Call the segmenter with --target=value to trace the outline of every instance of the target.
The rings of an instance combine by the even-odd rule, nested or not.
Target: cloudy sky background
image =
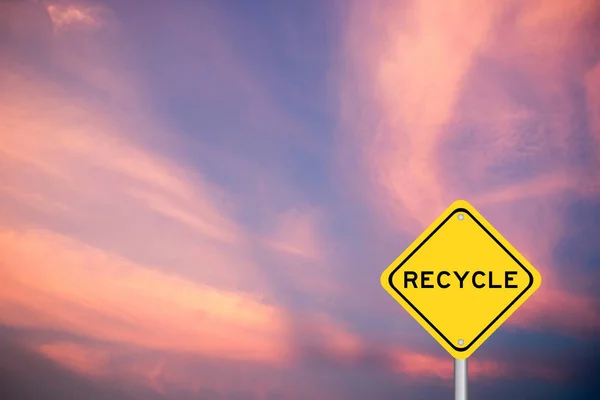
[[[543,275],[543,286],[469,359],[470,389],[473,399],[597,399],[600,393],[596,372],[600,370],[600,29],[600,4],[595,0],[517,0],[232,1],[164,0],[48,1],[5,0],[0,2],[0,395],[4,400],[45,398],[205,400],[443,399],[452,397],[453,359],[380,287],[379,273],[456,198],[468,199]]]

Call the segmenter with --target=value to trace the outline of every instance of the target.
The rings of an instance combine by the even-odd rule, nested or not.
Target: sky
[[[0,0],[0,396],[4,399],[294,400],[449,399],[453,392],[453,360],[437,342],[381,288],[380,274],[454,199],[467,199],[543,275],[542,287],[469,358],[469,394],[472,399],[600,399],[600,145],[600,4],[595,0],[372,0],[238,1],[158,0],[51,1]]]

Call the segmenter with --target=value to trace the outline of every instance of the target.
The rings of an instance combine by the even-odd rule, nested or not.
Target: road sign
[[[381,282],[385,290],[395,299],[456,359],[466,359],[519,307],[538,289],[541,283],[541,275],[516,249],[511,246],[477,210],[466,201],[460,200],[455,202],[398,257],[381,275]]]

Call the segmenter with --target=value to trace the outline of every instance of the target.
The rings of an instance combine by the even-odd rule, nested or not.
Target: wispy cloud
[[[108,20],[108,10],[100,5],[92,3],[82,2],[58,2],[46,4],[46,9],[51,19],[55,32],[59,33],[70,28],[91,28],[96,29],[102,27]]]
[[[583,76],[587,73],[587,87],[592,88],[593,72],[586,73],[593,48],[589,42],[599,9],[594,1],[527,3],[456,1],[439,5],[424,1],[411,3],[353,3],[346,31],[345,53],[352,62],[341,79],[341,114],[345,130],[340,139],[347,151],[357,151],[369,172],[366,182],[356,182],[374,189],[364,196],[400,230],[416,235],[456,198],[466,198],[483,211],[516,246],[543,272],[545,285],[529,308],[538,312],[525,312],[533,325],[546,318],[557,329],[583,327],[579,319],[564,312],[556,312],[551,302],[577,302],[595,322],[600,316],[593,301],[565,291],[555,273],[556,266],[551,256],[553,246],[557,245],[563,226],[556,210],[567,198],[598,195],[597,164],[590,158],[588,149],[595,146],[594,133],[573,121],[587,118],[580,105],[594,110],[594,89],[588,89],[587,99],[572,96],[572,86],[585,84]]]
[[[104,377],[111,358],[111,345],[278,366],[293,360],[288,310],[276,304],[263,270],[254,262],[253,243],[261,245],[260,252],[283,252],[291,257],[318,259],[322,256],[316,231],[320,215],[312,210],[305,214],[292,210],[274,218],[265,240],[247,230],[232,217],[242,206],[227,191],[210,182],[201,172],[182,165],[162,152],[149,149],[132,127],[148,129],[148,136],[177,135],[164,129],[162,122],[149,117],[143,95],[120,63],[118,53],[94,36],[74,40],[67,31],[55,42],[56,69],[90,85],[74,88],[57,83],[36,69],[6,68],[0,71],[2,124],[0,142],[0,161],[9,173],[2,176],[0,211],[4,222],[0,228],[2,289],[0,319],[4,325],[18,328],[55,330],[109,344],[109,349],[65,341],[41,343],[33,348],[79,374]],[[347,353],[356,340],[325,315],[312,317],[308,311],[306,328],[338,352]],[[61,12],[61,24],[73,23],[75,13],[66,6],[49,11]],[[144,362],[133,366],[151,375],[167,368],[149,371]],[[91,52],[92,60],[82,56]]]
[[[262,304],[248,295],[220,290],[136,265],[120,258],[58,235],[40,231],[15,232],[4,230],[0,239],[3,256],[2,322],[7,325],[51,328],[74,333],[96,339],[151,348],[186,351],[221,357],[228,357],[274,362],[285,357],[285,322],[281,310]]]
[[[349,107],[347,126],[359,122],[362,152],[373,175],[373,179],[381,183],[383,207],[391,207],[415,219],[422,225],[435,217],[436,211],[442,209],[448,199],[437,169],[438,146],[443,134],[444,125],[452,121],[454,108],[459,98],[461,86],[479,51],[489,38],[496,13],[493,3],[472,1],[448,2],[441,6],[425,1],[419,1],[410,4],[387,2],[363,4],[355,1],[348,26],[346,47],[356,64],[356,76],[347,76],[348,84],[360,75],[365,92],[361,97],[350,97],[342,102],[342,107]],[[364,121],[354,121],[361,114],[349,111],[361,106],[353,103],[367,98],[375,100],[369,126],[364,126]],[[372,15],[371,19],[363,19],[363,15]]]
[[[594,139],[594,144],[596,155],[596,162],[600,164],[600,110],[600,85],[600,61],[595,66],[587,71],[585,77],[585,84],[587,99],[587,108],[589,119],[589,123]],[[600,183],[596,185],[596,191],[600,187]]]
[[[257,297],[266,292],[245,245],[247,234],[227,215],[233,204],[223,192],[201,176],[142,146],[128,128],[131,115],[114,114],[91,98],[49,81],[39,72],[4,69],[0,73],[3,94],[0,103],[3,134],[0,138],[0,161],[9,173],[3,175],[1,185],[4,195],[0,210],[5,222],[1,229],[3,291],[2,300],[2,323],[19,327],[50,328],[109,342],[222,357],[229,353],[231,357],[264,362],[279,362],[285,358],[286,328],[282,309],[262,304]],[[124,77],[108,57],[104,62],[104,79],[112,82],[109,88]],[[78,348],[70,348],[74,355],[65,362],[79,364],[83,356]],[[63,24],[79,14],[59,8]],[[86,73],[87,61],[82,60],[67,70]],[[41,347],[43,354],[58,357],[56,347]],[[130,100],[118,89],[114,93],[122,101]],[[139,115],[143,104],[129,109]],[[57,45],[61,54],[68,50]],[[237,338],[244,331],[244,340]]]
[[[598,64],[585,40],[598,6],[593,2],[505,3],[467,0],[452,2],[353,2],[344,20],[343,63],[329,73],[340,77],[341,120],[324,122],[312,98],[296,88],[320,73],[311,70],[299,81],[291,71],[300,56],[307,63],[315,43],[301,43],[303,51],[270,32],[246,38],[248,27],[225,23],[226,6],[184,2],[175,7],[148,0],[142,10],[131,4],[75,1],[0,3],[0,24],[7,23],[7,44],[0,46],[0,188],[0,331],[18,332],[15,343],[33,351],[27,368],[61,366],[64,378],[79,382],[66,369],[101,387],[120,387],[135,398],[182,399],[215,396],[356,399],[373,390],[408,395],[425,387],[448,389],[453,365],[432,342],[421,342],[424,332],[405,315],[388,314],[377,279],[379,267],[351,259],[376,257],[378,236],[390,231],[414,237],[456,196],[470,199],[544,275],[544,287],[507,322],[507,327],[585,337],[599,328],[597,298],[566,287],[553,252],[566,228],[560,215],[569,199],[599,195],[592,150],[598,143]],[[504,358],[492,358],[484,353],[470,364],[475,383],[533,379],[560,381],[566,370],[534,361],[516,367]],[[354,233],[373,222],[358,211],[364,202],[383,218],[365,234]],[[288,55],[265,67],[262,51],[280,53]],[[349,187],[326,177],[339,166]],[[286,23],[283,36],[301,41],[303,36]],[[335,141],[328,137],[330,123],[340,128]],[[356,387],[375,373],[375,386]],[[257,38],[274,37],[274,43],[260,47]],[[300,18],[304,4],[288,14]]]
[[[320,256],[321,252],[319,248],[319,238],[315,236],[317,229],[315,225],[318,218],[315,212],[302,213],[299,209],[290,209],[281,214],[277,219],[270,239],[266,240],[266,245],[278,251],[308,258],[314,258]]]

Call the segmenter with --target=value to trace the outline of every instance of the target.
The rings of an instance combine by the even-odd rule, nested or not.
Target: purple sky
[[[151,0],[61,1],[0,1],[0,355],[0,397],[4,399],[300,400],[445,399],[452,397],[452,358],[380,287],[379,274],[455,199],[467,199],[543,274],[543,285],[470,359],[470,395],[477,399],[598,399],[600,387],[595,371],[600,370],[600,92],[600,4],[597,0],[572,0],[258,1]]]

